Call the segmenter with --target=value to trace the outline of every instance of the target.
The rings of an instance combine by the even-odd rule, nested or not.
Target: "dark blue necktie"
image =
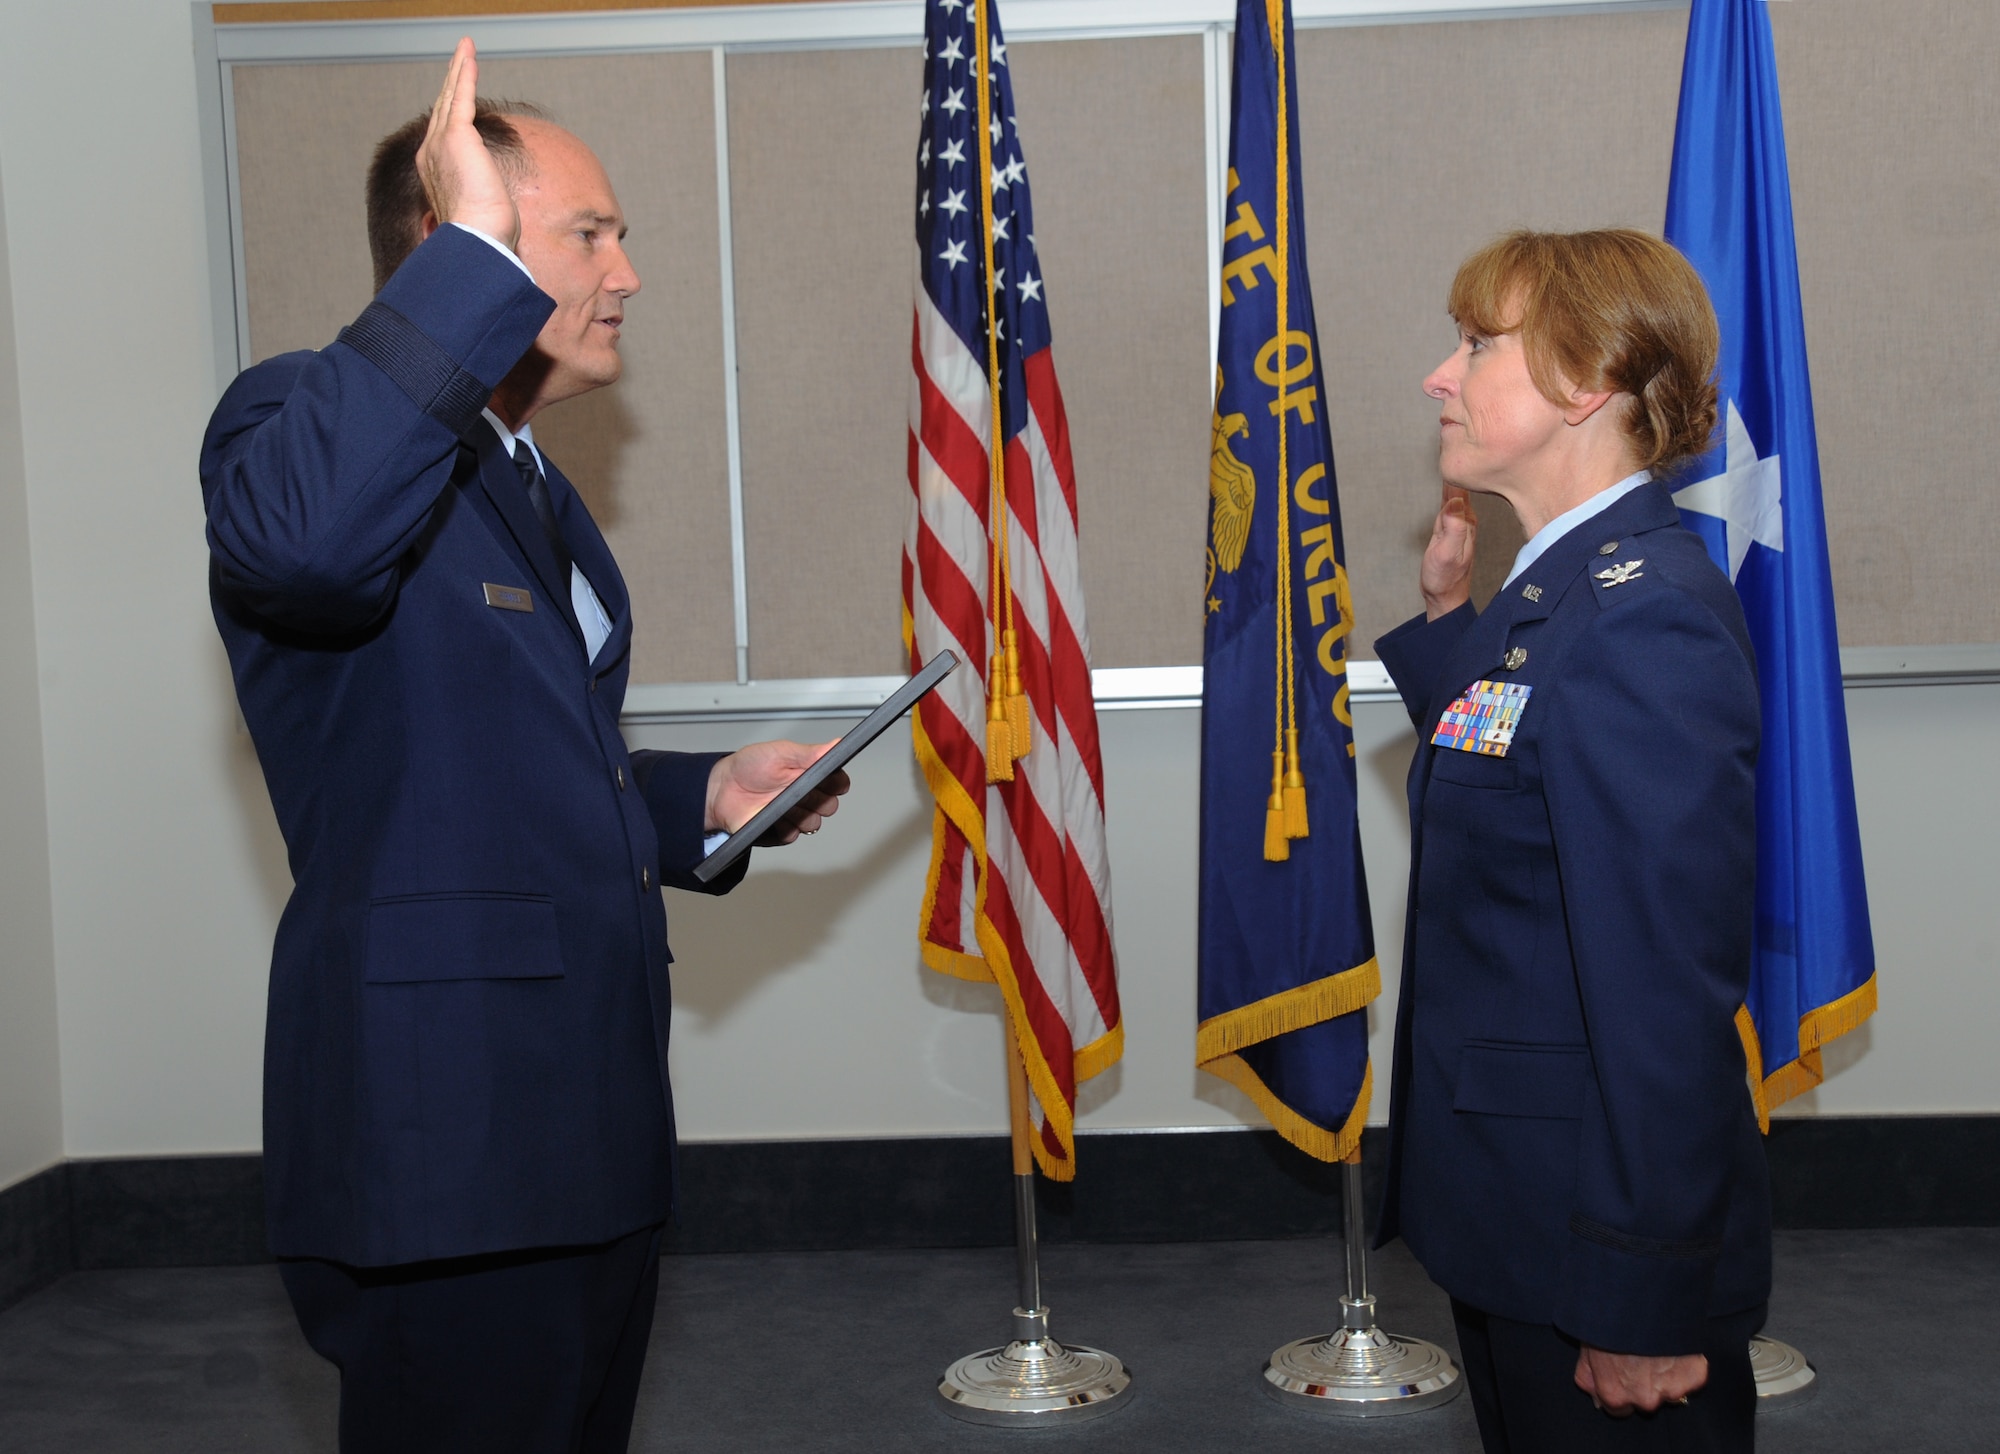
[[[567,585],[572,569],[571,557],[560,534],[548,486],[533,451],[525,441],[517,440],[514,447],[513,460],[520,475],[530,503],[546,535],[557,562],[559,577]]]

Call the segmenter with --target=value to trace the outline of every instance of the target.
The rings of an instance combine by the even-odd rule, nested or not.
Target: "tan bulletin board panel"
[[[1983,73],[2000,46],[2000,7],[1941,0],[1817,0],[1775,8],[1832,553],[1844,642],[1854,645],[2000,641],[2000,595],[1983,587],[1996,532],[1982,495],[2000,424],[1978,387],[2000,363],[2000,107]],[[1298,57],[1306,215],[1357,613],[1356,651],[1416,608],[1415,566],[1435,496],[1434,410],[1417,383],[1452,343],[1441,300],[1458,259],[1508,226],[1660,225],[1667,181],[1686,12],[1670,10],[1300,31]],[[917,56],[899,49],[734,53],[727,64],[752,675],[761,679],[896,671],[897,553],[903,536]],[[1084,577],[1098,666],[1198,662],[1209,380],[1201,42],[1190,37],[1022,44],[1009,49],[1080,483]],[[554,409],[536,429],[603,519],[640,603],[636,680],[717,680],[733,676],[709,56],[705,53],[493,62],[486,89],[546,102],[603,153],[635,224],[631,250],[647,283],[626,328],[627,378],[618,388]],[[360,177],[374,138],[427,102],[436,67],[368,64],[237,68],[234,87],[254,354],[323,342],[366,301]],[[1496,584],[1520,538],[1504,506],[1485,511],[1484,585]]]
[[[892,673],[901,669],[899,558],[909,511],[907,443],[920,64],[914,52],[899,49],[735,55],[728,72],[752,675],[760,678]],[[1010,45],[1007,50],[1078,480],[1083,574],[1095,665],[1124,666],[1198,659],[1200,541],[1205,522],[1207,309],[1202,42],[1190,37]]]
[[[1833,568],[1844,643],[1892,645],[2000,641],[2000,594],[1991,585],[2000,536],[1992,479],[2000,451],[2000,413],[1990,386],[2000,369],[2000,108],[1993,77],[2000,50],[2000,4],[1937,0],[1817,0],[1770,7],[1786,114],[1802,283]]]
[[[1618,224],[1659,231],[1666,190],[1685,11],[1644,12],[1536,19],[1302,31],[1298,37],[1301,137],[1309,250],[1357,622],[1355,655],[1373,656],[1372,640],[1421,608],[1416,569],[1441,490],[1436,468],[1437,405],[1421,393],[1420,381],[1455,345],[1443,298],[1459,261],[1488,238],[1515,226],[1562,229]],[[1509,506],[1483,500],[1477,591],[1482,599],[1498,586],[1523,538]]]
[[[631,229],[627,244],[643,288],[629,303],[622,347],[627,369],[619,385],[554,407],[535,421],[535,437],[578,487],[617,555],[635,601],[634,681],[728,680],[735,672],[713,124],[712,62],[706,53],[493,60],[481,65],[484,94],[535,100],[590,143],[608,168]],[[237,67],[233,80],[252,357],[327,343],[372,295],[362,196],[366,167],[376,141],[433,100],[442,67],[428,62]]]
[[[1984,586],[1999,536],[1987,478],[2000,450],[2000,414],[1982,395],[2000,360],[2000,105],[1988,74],[2000,49],[2000,7],[1943,0],[1814,0],[1771,8],[1785,113],[1828,528],[1842,639],[1847,645],[2000,642],[2000,594]],[[1687,15],[1684,10],[1300,32],[1299,63],[1309,242],[1324,354],[1331,366],[1335,440],[1361,644],[1417,609],[1416,564],[1436,496],[1434,410],[1417,383],[1452,344],[1441,303],[1457,261],[1488,237],[1512,226],[1662,225]],[[1504,505],[1483,511],[1482,585],[1496,587],[1521,537]]]

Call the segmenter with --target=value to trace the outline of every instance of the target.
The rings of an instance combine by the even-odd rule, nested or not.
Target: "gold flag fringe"
[[[973,931],[982,952],[976,956],[932,943],[920,935],[920,954],[927,967],[958,978],[999,985],[1011,1024],[1016,1030],[1029,1022],[1008,951],[986,914],[989,865],[982,812],[946,765],[925,731],[920,712],[911,715],[914,752],[937,806],[933,818],[933,853],[923,901],[921,924],[931,923],[941,880],[946,824],[957,828],[973,852],[977,866]],[[1075,1177],[1073,1111],[1035,1037],[1017,1033],[1028,1081],[1044,1120],[1068,1155],[1052,1155],[1039,1134],[1030,1144],[1040,1171],[1052,1180],[1067,1181]],[[1079,1086],[1120,1060],[1124,1042],[1122,1021],[1097,1039],[1071,1051],[1073,1083]],[[906,646],[911,628],[906,618]]]
[[[1365,1069],[1363,1082],[1346,1122],[1336,1130],[1330,1130],[1310,1121],[1277,1097],[1240,1056],[1232,1054],[1202,1068],[1248,1095],[1284,1139],[1315,1158],[1324,1162],[1348,1161],[1356,1154],[1372,1097],[1372,1063]]]
[[[1197,1033],[1196,1063],[1206,1069],[1209,1062],[1248,1046],[1363,1008],[1381,993],[1379,960],[1372,958],[1356,967],[1276,994],[1200,1022]]]
[[[1877,978],[1872,972],[1868,980],[1851,992],[1808,1013],[1799,1020],[1799,1057],[1766,1075],[1758,1032],[1746,1005],[1738,1008],[1736,1026],[1745,1052],[1748,1077],[1761,1131],[1768,1135],[1772,1110],[1825,1081],[1822,1048],[1834,1040],[1858,1027],[1877,1010]]]

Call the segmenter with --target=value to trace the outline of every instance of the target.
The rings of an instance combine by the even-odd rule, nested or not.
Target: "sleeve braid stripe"
[[[370,303],[353,323],[342,330],[337,338],[379,368],[418,408],[460,436],[479,418],[493,388],[460,366],[450,354],[399,312],[378,300]]]

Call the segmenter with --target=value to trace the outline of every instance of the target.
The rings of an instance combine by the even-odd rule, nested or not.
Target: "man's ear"
[[[420,220],[420,235],[422,240],[428,240],[435,232],[440,225],[439,220],[435,212],[427,209]]]
[[[1570,402],[1563,410],[1563,416],[1567,424],[1574,426],[1580,425],[1597,413],[1602,407],[1618,394],[1615,390],[1588,391],[1571,390]]]

